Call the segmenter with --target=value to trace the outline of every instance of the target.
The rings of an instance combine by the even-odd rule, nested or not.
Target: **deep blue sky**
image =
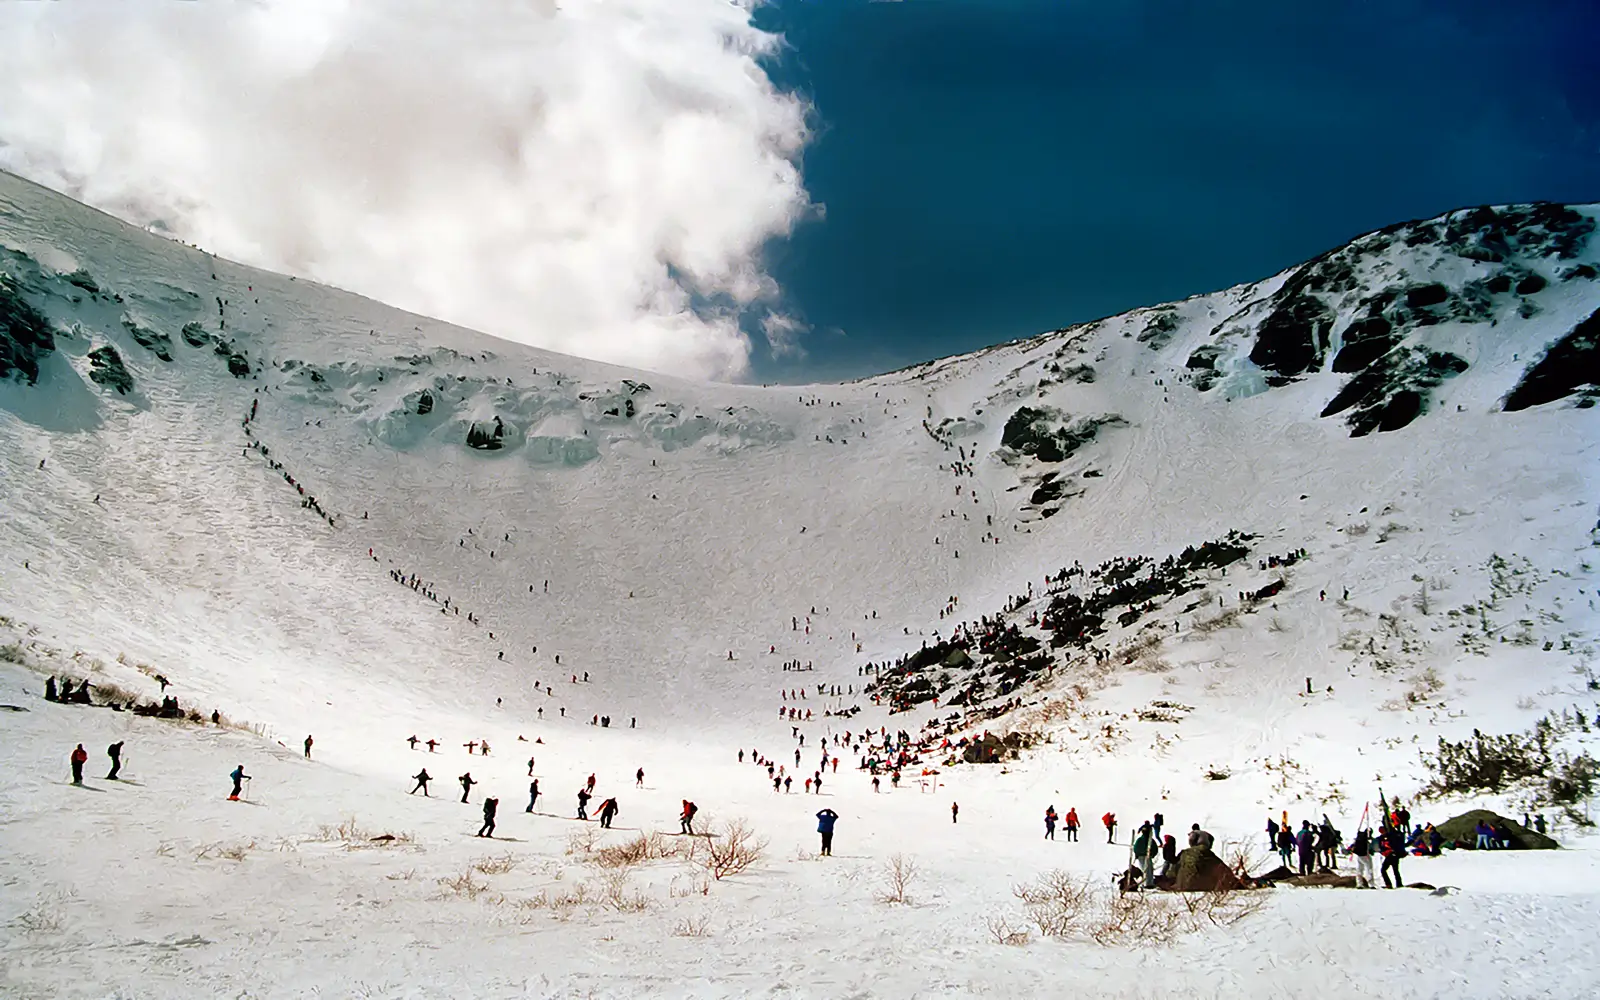
[[[770,252],[787,307],[811,325],[803,360],[756,359],[757,380],[793,380],[864,375],[1266,275],[1373,228],[1470,204],[1531,200],[1600,201],[1600,4],[1592,0],[1300,2],[1137,0],[775,0],[757,20],[785,34],[790,49],[772,69],[775,80],[814,103],[817,138],[805,155],[806,186],[827,211]]]

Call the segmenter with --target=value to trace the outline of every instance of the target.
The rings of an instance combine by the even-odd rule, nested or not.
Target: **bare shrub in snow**
[[[675,936],[682,937],[704,938],[710,936],[709,923],[709,916],[684,917],[675,923],[671,933]]]
[[[567,855],[584,856],[591,854],[596,850],[602,835],[602,829],[595,825],[585,824],[569,834],[567,838],[566,851]]]
[[[496,875],[509,873],[517,868],[520,862],[514,855],[509,853],[496,857],[486,856],[473,863],[472,868],[485,875]]]
[[[63,929],[64,919],[60,906],[55,900],[40,898],[34,905],[14,918],[13,923],[23,934],[38,935],[57,933]]]
[[[473,872],[469,869],[454,877],[442,878],[437,880],[445,895],[453,895],[472,900],[476,900],[491,889],[489,885],[474,878]]]
[[[1047,937],[1065,937],[1082,925],[1086,914],[1093,908],[1095,897],[1094,885],[1091,876],[1054,869],[1040,874],[1033,882],[1019,884],[1013,887],[1013,895],[1022,902],[1027,916],[1041,935]]]
[[[986,920],[986,926],[991,936],[998,944],[1014,946],[1026,945],[1031,939],[1029,932],[1025,928],[1015,927],[1005,916],[990,915]]]
[[[13,642],[0,647],[0,661],[22,665],[26,664],[26,654],[20,643]]]
[[[601,899],[604,905],[618,912],[642,912],[649,908],[650,901],[644,894],[629,887],[629,872],[625,869],[615,869],[608,872],[602,881],[601,890]]]
[[[1205,619],[1196,619],[1192,626],[1192,631],[1202,635],[1211,633],[1238,625],[1242,613],[1241,609],[1234,607],[1226,610],[1211,618]]]
[[[701,864],[716,881],[743,872],[763,859],[769,841],[756,835],[741,817],[723,823],[720,830],[704,839],[704,850],[699,859]]]
[[[881,902],[892,904],[908,904],[910,899],[906,891],[920,878],[920,871],[914,860],[901,853],[896,853],[886,860],[882,874],[882,890],[878,897]]]

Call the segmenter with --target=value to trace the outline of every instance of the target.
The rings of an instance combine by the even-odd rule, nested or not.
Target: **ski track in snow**
[[[703,386],[509,345],[318,286],[215,261],[0,174],[0,242],[66,274],[80,265],[127,302],[49,300],[51,316],[101,317],[60,342],[35,388],[0,383],[0,613],[34,667],[77,668],[154,700],[160,690],[132,664],[153,664],[186,705],[261,725],[267,736],[43,702],[40,671],[0,663],[0,732],[0,995],[22,997],[933,997],[966,996],[1519,998],[1592,996],[1600,971],[1582,940],[1600,915],[1596,842],[1564,828],[1562,853],[1407,860],[1406,878],[1461,887],[1459,895],[1276,889],[1256,916],[1155,949],[992,941],[984,917],[1018,911],[1010,888],[1053,866],[1106,875],[1127,864],[1127,835],[1106,846],[1095,817],[1114,809],[1127,830],[1158,809],[1177,834],[1198,821],[1225,842],[1259,842],[1262,814],[1332,815],[1347,834],[1378,787],[1410,798],[1434,737],[1524,729],[1546,711],[1589,705],[1576,652],[1497,643],[1484,656],[1454,648],[1448,610],[1487,598],[1491,555],[1527,557],[1541,581],[1496,614],[1534,620],[1540,637],[1594,639],[1595,412],[1555,406],[1492,412],[1545,335],[1480,343],[1473,369],[1442,389],[1444,403],[1405,430],[1352,440],[1341,422],[1318,418],[1330,375],[1225,402],[1174,381],[1190,351],[1248,292],[1234,289],[1179,304],[1187,325],[1159,352],[1121,334],[1133,317],[841,386]],[[961,766],[875,794],[847,751],[819,797],[777,793],[738,748],[792,762],[791,723],[775,719],[785,687],[862,684],[858,666],[900,656],[1074,562],[1174,552],[1235,529],[1257,534],[1247,561],[1206,581],[1204,614],[1281,575],[1285,590],[1232,627],[1203,632],[1183,597],[1158,610],[1165,672],[1059,670],[1042,690],[1055,698],[1083,680],[1090,698],[1039,750],[1004,767]],[[680,799],[702,805],[702,824],[745,815],[771,845],[757,870],[708,886],[681,862],[652,862],[628,878],[650,908],[527,909],[517,901],[605,881],[570,845],[572,793],[591,771],[623,807],[610,841],[675,826]],[[442,427],[398,447],[372,429],[419,387],[493,377],[458,412],[512,396],[554,373],[544,415],[586,429],[600,456],[577,466],[540,464],[529,447],[470,452]],[[1034,484],[994,457],[1006,415],[1037,394],[1013,373],[1085,343],[1099,380],[1044,390],[1050,406],[1126,418],[1060,467],[1082,491],[1048,521],[1024,506]],[[691,415],[727,415],[731,430],[670,450],[629,422],[588,412],[576,392],[610,393],[623,378],[650,383],[641,410],[666,400]],[[177,335],[194,318],[216,334],[216,296],[228,300],[226,334],[265,370],[245,380]],[[917,732],[930,709],[891,716],[859,696],[860,716],[826,720],[814,695],[803,764],[828,734],[885,725]],[[957,477],[922,424],[927,411],[984,425],[957,443],[978,452],[976,475]],[[1420,649],[1387,674],[1345,646],[1376,634],[1388,614]],[[137,381],[125,398],[86,382],[87,351],[112,341]],[[923,869],[907,907],[877,901],[885,858],[903,851]],[[1562,331],[1595,307],[1592,290],[1552,288],[1539,330]],[[254,435],[336,519],[330,528],[248,443],[240,421],[258,398]],[[116,325],[124,310],[173,335],[174,364],[155,360]],[[470,900],[439,883],[502,853],[518,862]],[[350,849],[318,833],[353,817],[363,830],[411,834],[412,843]],[[1084,816],[1083,843],[1040,841],[1047,804]],[[327,389],[282,370],[287,361],[368,369]],[[1195,706],[1179,725],[1140,723],[1131,713],[1157,698]],[[814,812],[839,811],[838,854],[817,860]],[[1412,707],[1387,708],[1430,666],[1444,689]],[[465,610],[458,616],[387,576],[415,572]],[[474,838],[485,793],[500,797],[499,844]],[[1256,571],[1256,559],[1305,546],[1311,557],[1281,574]],[[227,773],[240,762],[253,777],[250,804],[226,802]],[[125,782],[102,781],[105,744],[126,740]],[[67,753],[81,741],[90,753],[86,788],[66,783]],[[543,790],[537,816],[524,814],[529,753]],[[397,359],[444,346],[461,356],[415,367]],[[1440,584],[1431,614],[1412,608],[1419,580]],[[435,777],[433,798],[406,795],[419,765]],[[482,783],[462,807],[454,777],[467,769]],[[1285,785],[1266,764],[1282,756],[1301,768]],[[442,741],[437,755],[406,749],[409,734]],[[486,738],[494,753],[466,759],[462,743]],[[1437,821],[1460,810],[1452,802],[1418,810]],[[704,920],[707,937],[679,936],[682,922]]]

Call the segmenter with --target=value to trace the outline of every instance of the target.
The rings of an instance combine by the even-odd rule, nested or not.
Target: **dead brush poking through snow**
[[[1053,870],[1043,873],[1032,882],[1016,885],[1012,893],[1023,902],[1025,916],[1044,937],[1086,940],[1108,947],[1169,944],[1182,935],[1213,927],[1226,927],[1262,909],[1267,897],[1254,890],[1220,890],[1208,892],[1174,893],[1152,891],[1124,893],[1098,884],[1094,876]],[[1003,915],[991,915],[988,920],[990,934],[1003,944],[1002,930],[1016,933]]]
[[[914,859],[897,852],[884,862],[881,878],[881,890],[878,896],[879,901],[889,904],[907,905],[911,902],[907,891],[920,877],[920,870]]]
[[[520,862],[518,858],[510,853],[498,856],[486,856],[473,863],[472,869],[484,875],[497,875],[510,873],[516,869]]]
[[[722,823],[720,829],[705,838],[703,850],[697,850],[700,864],[716,881],[743,872],[763,859],[768,843],[767,839],[756,835],[744,819],[736,818]]]

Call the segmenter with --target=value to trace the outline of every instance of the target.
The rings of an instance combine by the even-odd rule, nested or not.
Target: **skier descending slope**
[[[424,767],[415,777],[416,784],[409,794],[415,794],[417,790],[421,790],[425,797],[430,797],[428,791],[428,782],[432,779]]]
[[[530,785],[530,800],[525,812],[532,813],[540,793],[538,780],[534,779]]]

